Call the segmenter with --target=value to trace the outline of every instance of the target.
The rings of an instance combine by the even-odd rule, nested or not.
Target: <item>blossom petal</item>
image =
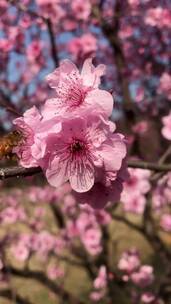
[[[112,95],[108,92],[104,90],[97,89],[89,92],[86,98],[86,102],[89,104],[96,104],[100,105],[102,109],[103,109],[107,116],[110,116],[112,114],[113,106],[113,99]]]
[[[29,125],[32,129],[35,127],[37,127],[37,125],[40,121],[41,119],[41,115],[36,107],[37,106],[33,106],[33,107],[29,109],[26,111],[25,111],[24,115],[24,119],[25,123]]]
[[[67,60],[62,60],[60,64],[59,68],[55,69],[55,71],[47,76],[46,79],[50,87],[54,88],[58,88],[59,81],[61,76],[61,74],[70,74],[73,70],[78,71],[78,70],[74,63],[73,63],[69,60],[65,59]]]
[[[168,127],[164,127],[162,130],[162,133],[163,137],[164,137],[169,140],[171,140],[171,128],[169,129]]]
[[[42,159],[44,157],[46,150],[46,142],[43,138],[35,137],[35,141],[33,145],[31,147],[31,153],[33,157],[37,160]]]
[[[103,158],[105,169],[108,171],[118,171],[121,167],[123,158],[126,156],[126,146],[124,142],[120,140],[114,142],[114,146],[113,147],[109,145],[105,144],[103,144],[102,149],[100,152],[100,156]]]
[[[46,176],[48,181],[52,186],[57,187],[61,186],[64,183],[68,180],[67,169],[67,162],[65,161],[61,161],[59,157],[55,157],[51,162],[50,166],[46,171]]]
[[[62,116],[64,112],[63,101],[61,99],[56,97],[57,98],[52,98],[47,100],[42,109],[42,112],[43,120],[47,120],[56,117],[54,116],[58,116],[62,114]]]
[[[47,136],[48,134],[52,134],[54,133],[56,134],[60,132],[62,127],[61,118],[62,117],[58,118],[54,117],[53,119],[46,120],[41,122],[41,123],[37,128],[37,132],[38,136],[43,138]]]
[[[91,189],[94,184],[94,169],[91,163],[87,161],[86,164],[82,162],[83,163],[76,163],[76,162],[71,164],[71,167],[69,179],[72,189],[79,193],[86,192]]]
[[[92,64],[92,58],[88,58],[84,63],[82,69],[81,76],[83,79],[83,84],[86,86],[88,86],[96,88],[99,86],[100,82],[100,78],[105,72],[105,65],[101,64],[96,67]]]

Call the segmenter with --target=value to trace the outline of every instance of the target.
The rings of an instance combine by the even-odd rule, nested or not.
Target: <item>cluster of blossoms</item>
[[[72,256],[77,258],[77,252],[83,252],[85,256],[90,257],[90,261],[98,261],[102,254],[104,249],[103,228],[106,229],[112,224],[112,217],[107,210],[96,210],[86,205],[78,206],[69,183],[67,183],[56,189],[49,186],[42,187],[30,186],[23,196],[22,190],[12,189],[7,198],[5,193],[1,195],[1,203],[0,218],[2,229],[12,226],[12,232],[1,239],[0,241],[5,249],[8,243],[9,254],[13,257],[12,261],[17,261],[22,267],[27,264],[32,258],[39,261],[40,264],[46,265],[43,269],[47,277],[58,282],[66,278],[66,270],[65,265],[61,263],[68,255],[68,249]],[[130,295],[133,303],[153,303],[157,304],[161,303],[153,290],[155,282],[153,267],[140,261],[140,256],[137,250],[134,249],[123,252],[116,267],[111,266],[107,268],[106,264],[102,264],[98,265],[97,274],[92,281],[92,287],[88,295],[91,301],[100,303],[108,297],[108,292],[109,284],[115,286],[119,281]],[[63,225],[60,228],[55,226],[55,217],[54,217],[52,226],[49,225],[49,220],[53,214],[53,207],[59,209],[59,213],[64,219]],[[165,213],[161,218],[161,227],[166,231],[170,231],[170,215]],[[0,257],[0,276],[6,264],[6,260]],[[162,182],[167,184],[169,189],[170,181],[169,177]],[[20,230],[20,224],[24,229]],[[137,173],[137,176],[141,175]],[[143,183],[145,187],[145,181]]]
[[[85,206],[85,205],[78,207],[77,202],[72,194],[72,188],[67,184],[64,185],[55,190],[49,186],[44,187],[44,189],[37,187],[29,187],[24,200],[28,200],[31,207],[29,212],[25,206],[22,207],[23,201],[23,195],[22,191],[13,190],[7,199],[5,199],[5,195],[1,197],[0,224],[4,227],[18,223],[27,226],[28,230],[19,234],[15,232],[11,234],[10,246],[10,250],[15,259],[21,262],[24,262],[33,254],[37,256],[39,260],[46,260],[51,253],[59,257],[64,249],[72,247],[76,239],[79,239],[88,254],[95,257],[102,252],[102,234],[101,227],[107,226],[111,221],[111,215],[104,210],[95,210],[89,206]],[[58,232],[54,232],[47,230],[46,225],[47,205],[54,205],[59,207],[59,202],[62,198],[63,203],[60,207],[61,214],[66,216],[67,218],[65,225]]]
[[[104,210],[97,210],[93,211],[92,207],[86,206],[81,206],[79,215],[77,214],[77,210],[76,208],[74,213],[69,215],[70,216],[66,226],[65,235],[67,235],[67,239],[71,242],[76,238],[80,238],[80,240],[86,250],[91,256],[95,256],[101,253],[103,248],[102,245],[102,234],[101,227],[105,226],[111,222],[111,218],[109,214]],[[66,199],[68,200],[67,196],[65,200],[64,202],[66,205]],[[73,204],[76,204],[76,201],[72,201]],[[71,197],[69,197],[69,201],[71,202]],[[66,208],[65,211],[66,213]]]
[[[130,249],[130,250],[123,252],[120,258],[117,266],[119,271],[119,273],[108,272],[105,265],[100,265],[97,276],[93,283],[93,290],[90,294],[90,299],[94,302],[99,302],[106,297],[106,292],[109,280],[111,285],[113,281],[122,280],[125,285],[129,284],[129,292],[131,292],[132,303],[159,303],[157,298],[155,294],[150,290],[151,286],[154,281],[154,276],[153,267],[149,265],[142,264],[140,258],[138,251],[134,249]]]
[[[78,206],[76,200],[72,194],[72,190],[68,183],[55,190],[51,187],[47,186],[42,189],[41,187],[29,187],[24,197],[23,192],[16,189],[12,190],[6,201],[5,194],[1,196],[1,202],[0,219],[2,228],[9,227],[17,223],[27,228],[20,232],[15,228],[8,239],[8,246],[10,253],[17,262],[24,263],[32,256],[43,262],[47,261],[47,274],[50,279],[60,278],[63,274],[63,270],[58,265],[49,263],[49,257],[52,255],[60,260],[61,256],[64,256],[64,251],[75,247],[75,243],[79,240],[86,253],[94,257],[98,256],[103,251],[102,240],[102,234],[101,227],[107,226],[111,221],[111,216],[106,210],[95,210],[89,206]],[[60,230],[56,231],[56,230],[47,229],[46,216],[52,206],[59,208],[62,217],[65,216],[65,222]],[[61,198],[64,203],[60,205]],[[26,202],[22,208],[23,200]],[[29,208],[27,208],[27,202],[29,203]],[[9,205],[6,207],[6,202]]]
[[[107,270],[105,265],[101,265],[99,269],[98,274],[93,283],[94,290],[90,293],[90,298],[93,302],[97,302],[101,300],[105,297],[106,293],[106,290],[108,282],[108,277]]]
[[[169,173],[166,175],[158,181],[156,186],[153,191],[152,196],[153,208],[157,211],[161,211],[163,207],[164,208],[167,208],[167,206],[170,206],[171,202],[171,174]]]
[[[165,94],[169,101],[170,99],[171,101],[171,75],[169,73],[165,72],[166,73],[163,73],[160,79],[158,91],[158,93],[163,94]]]
[[[139,254],[138,254],[137,250],[132,249],[123,253],[120,260],[119,259],[118,267],[123,273],[124,271],[123,280],[126,281],[130,280],[135,284],[143,288],[149,285],[153,282],[154,277],[153,273],[153,269],[151,266],[147,265],[141,265],[140,260]]]
[[[153,8],[148,9],[148,10],[145,17],[145,23],[152,26],[156,26],[161,28],[166,27],[170,27],[171,25],[171,16],[170,11],[161,7],[162,6],[157,6],[159,7]]]
[[[138,169],[129,168],[130,177],[129,180],[125,181],[124,186],[124,190],[123,190],[121,198],[123,203],[123,209],[127,212],[131,212],[137,214],[142,214],[144,210],[146,204],[146,200],[145,195],[150,189],[150,185],[149,178],[151,174],[149,170],[145,170],[137,168]]]
[[[84,58],[89,56],[94,55],[97,49],[97,40],[91,33],[88,33],[84,34],[80,37],[76,37],[69,41],[68,46],[68,50],[71,54],[74,60],[75,61],[79,62],[81,58]]]
[[[72,1],[64,0],[65,1],[57,0],[36,0],[36,3],[42,15],[46,18],[50,17],[53,19],[60,20],[65,17],[67,12],[65,11],[67,10],[69,11],[71,15],[75,15],[78,20],[86,20],[89,16],[91,12],[91,5],[90,0],[87,0],[83,2],[80,0],[70,0]],[[73,18],[72,17],[69,23],[68,21],[68,27],[70,24],[70,27],[74,26]]]
[[[167,140],[171,140],[171,110],[168,115],[163,117],[162,120],[163,123],[162,134]]]
[[[156,186],[152,194],[152,199],[153,209],[160,218],[159,223],[161,229],[166,232],[171,232],[171,216],[170,212],[171,198],[171,174],[169,173],[166,175],[158,181]]]
[[[149,265],[141,265],[140,257],[138,251],[134,249],[130,249],[130,250],[123,252],[120,259],[118,263],[118,269],[121,271],[122,275],[122,280],[125,282],[129,282],[135,286],[135,291],[131,290],[133,303],[159,303],[157,302],[155,294],[148,290],[148,287],[153,283],[154,279],[153,267]],[[138,288],[142,288],[140,293]]]
[[[109,200],[118,201],[122,190],[122,184],[127,175],[124,162],[126,155],[126,144],[123,134],[114,133],[115,129],[115,124],[108,120],[113,111],[113,99],[111,94],[104,90],[99,89],[100,81],[100,77],[104,74],[105,66],[101,64],[95,68],[92,64],[92,59],[87,59],[84,63],[81,73],[71,61],[67,60],[62,61],[59,67],[51,74],[47,78],[50,87],[54,89],[53,96],[46,101],[40,112],[34,107],[26,111],[23,116],[14,120],[14,123],[23,135],[23,141],[13,150],[18,156],[22,166],[27,167],[40,166],[44,172],[48,181],[52,186],[57,187],[68,181],[79,200],[83,203],[87,203],[96,208],[102,208]]]

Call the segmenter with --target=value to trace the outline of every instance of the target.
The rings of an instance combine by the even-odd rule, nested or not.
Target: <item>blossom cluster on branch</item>
[[[20,160],[20,164],[24,167],[29,167],[40,166],[44,172],[48,181],[52,186],[59,187],[65,182],[69,181],[75,194],[82,203],[87,203],[96,208],[102,208],[109,200],[118,201],[122,190],[122,183],[128,176],[124,160],[126,156],[126,144],[123,134],[115,133],[116,125],[107,118],[112,114],[113,106],[113,97],[109,92],[99,89],[100,81],[100,77],[104,74],[105,66],[101,64],[95,68],[92,63],[92,59],[87,59],[84,63],[81,73],[71,61],[67,60],[62,61],[59,67],[54,72],[47,76],[47,80],[51,88],[54,88],[53,97],[47,100],[39,112],[35,106],[25,112],[23,116],[14,120],[14,123],[22,135],[22,140],[14,149]]]

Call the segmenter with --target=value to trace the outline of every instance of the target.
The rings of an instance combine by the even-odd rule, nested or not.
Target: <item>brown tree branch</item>
[[[20,116],[22,115],[16,107],[12,102],[9,96],[3,92],[4,91],[0,89],[0,107],[4,108],[7,111],[11,113],[16,116]]]
[[[133,168],[137,168],[146,169],[157,172],[167,172],[171,171],[171,164],[165,164],[165,165],[163,164],[147,162],[141,161],[136,161],[130,160],[127,162],[128,166],[128,167]]]
[[[125,217],[121,216],[122,215],[112,214],[112,219],[115,219],[113,220],[118,221],[125,224],[126,225],[131,228],[142,234],[143,232],[143,228],[140,226],[132,222]]]
[[[163,164],[166,160],[171,154],[171,145],[169,145],[169,146],[160,158],[158,162],[159,164]]]
[[[168,249],[160,237],[159,237],[155,228],[154,222],[152,218],[150,213],[146,211],[145,214],[147,218],[143,224],[142,226],[136,224],[132,222],[126,218],[122,216],[114,214],[112,214],[112,218],[115,220],[125,224],[126,225],[136,231],[140,233],[148,242],[155,252],[156,251],[161,256],[166,265],[170,264],[171,254],[170,250]],[[146,210],[148,209],[146,206]]]
[[[47,27],[49,35],[51,46],[51,52],[52,56],[55,66],[55,67],[59,66],[59,62],[58,53],[57,46],[55,40],[55,38],[53,30],[53,26],[51,21],[49,18],[45,20]]]
[[[85,304],[84,301],[78,299],[67,291],[61,286],[59,286],[54,282],[47,277],[43,272],[39,271],[34,271],[27,269],[18,269],[11,266],[6,267],[4,266],[2,270],[3,273],[5,274],[10,272],[10,274],[18,277],[23,278],[33,279],[37,281],[42,284],[50,290],[58,297],[60,297],[69,304],[69,303],[74,304]],[[26,303],[22,303],[20,304],[24,304]]]
[[[51,202],[50,205],[50,207],[52,211],[55,218],[55,220],[58,228],[59,227],[61,229],[65,228],[65,220],[61,210],[54,202]]]
[[[37,167],[33,168],[24,168],[20,166],[14,166],[16,167],[11,167],[1,168],[0,171],[0,180],[6,179],[12,177],[25,177],[34,175],[38,173],[42,173],[41,168]]]
[[[2,180],[13,177],[25,177],[34,175],[42,172],[41,168],[40,167],[30,168],[24,168],[20,166],[13,166],[15,167],[10,167],[0,168],[0,180]],[[159,165],[161,164],[155,163],[145,162],[141,161],[137,161],[129,160],[127,163],[129,168],[137,168],[146,169],[157,172],[163,172],[167,173],[167,172],[171,171],[171,164]]]
[[[162,165],[163,164],[164,164],[166,160],[171,154],[171,145],[169,145],[169,146],[160,158],[158,162],[158,164]],[[153,184],[157,182],[164,174],[163,172],[158,172],[160,173],[154,173],[151,177],[150,181],[154,183]]]
[[[8,299],[12,301],[14,301],[14,295],[12,290],[10,289],[4,289],[0,290],[0,297],[2,297]],[[15,300],[16,304],[32,304],[34,303],[29,300],[25,298],[24,298],[20,295],[15,293]]]

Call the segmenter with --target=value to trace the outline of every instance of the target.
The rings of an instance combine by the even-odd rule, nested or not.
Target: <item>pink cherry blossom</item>
[[[150,184],[149,180],[150,174],[151,174],[149,170],[135,169],[129,169],[130,178],[124,183],[124,190],[121,195],[121,200],[123,203],[123,207],[125,211],[134,212],[132,213],[142,214],[144,210],[146,202],[146,200],[144,196],[150,189]]]
[[[39,256],[43,258],[45,258],[47,256],[48,252],[52,250],[54,247],[55,240],[54,236],[47,231],[43,231],[43,230],[38,234],[36,234],[36,233],[31,236],[31,248],[35,251],[36,251]]]
[[[43,116],[47,117],[54,117],[54,115],[64,115],[65,112],[70,112],[76,110],[80,108],[87,108],[92,106],[99,107],[105,112],[107,116],[111,115],[113,107],[113,98],[111,94],[107,91],[98,89],[100,82],[100,77],[104,74],[105,66],[101,64],[95,68],[92,64],[92,59],[87,59],[84,63],[82,70],[80,74],[77,68],[71,61],[67,60],[63,60],[58,68],[52,73],[48,75],[47,80],[50,86],[55,89],[56,93],[55,97],[46,101],[43,113]]]
[[[91,12],[91,7],[90,0],[86,0],[82,1],[83,0],[72,0],[71,8],[72,8],[73,13],[76,17],[76,18],[84,20],[88,18]]]
[[[123,137],[118,134],[111,133],[109,125],[105,123],[97,117],[89,115],[88,117],[78,117],[68,120],[62,122],[62,130],[58,133],[47,137],[46,142],[47,147],[46,148],[45,154],[50,151],[50,156],[46,171],[46,176],[50,184],[56,187],[61,185],[69,179],[72,189],[78,192],[85,192],[91,189],[94,184],[98,168],[104,168],[103,170],[108,171],[113,173],[113,176],[108,180],[115,180],[117,176],[117,172],[121,167],[122,161],[126,154],[126,146]],[[113,154],[116,157],[113,159]]]
[[[97,49],[97,40],[94,35],[90,34],[92,33],[89,33],[85,34],[80,37],[76,37],[71,40],[68,44],[68,50],[73,54],[73,58],[77,58],[76,59],[81,57],[85,58],[85,56],[92,55]]]
[[[133,129],[132,127],[133,132],[139,135],[146,133],[148,130],[149,126],[147,121],[143,121],[143,120],[139,122],[135,124],[134,123]]]
[[[19,206],[17,207],[11,207],[13,206],[9,207],[8,207],[3,210],[0,215],[0,218],[3,224],[12,224],[18,221],[21,221],[26,220],[26,215],[24,210],[25,209]]]
[[[129,179],[125,182],[124,187],[125,190],[131,194],[131,192],[135,192],[143,194],[147,193],[150,189],[150,187],[149,178],[151,174],[149,170],[137,169],[129,168],[128,171],[130,175]]]
[[[103,299],[105,295],[104,292],[105,291],[93,291],[92,293],[91,291],[90,298],[91,300],[95,302],[98,302]]]
[[[131,275],[131,280],[137,285],[143,288],[151,284],[152,283],[154,279],[153,270],[152,266],[146,265],[142,265],[144,266],[141,266],[139,270],[137,272],[133,272]]]
[[[29,248],[22,243],[18,243],[20,244],[14,245],[11,247],[11,251],[14,255],[16,259],[23,262],[26,261],[29,255]]]
[[[156,210],[157,211],[161,211],[162,209],[163,208],[170,204],[171,200],[171,174],[169,173],[159,180],[157,184],[155,189],[153,191],[152,195],[152,199],[153,205]]]
[[[145,93],[143,87],[138,87],[136,91],[136,94],[135,98],[136,102],[142,102],[145,96]]]
[[[141,297],[141,301],[144,303],[153,303],[155,299],[155,295],[153,293],[149,292],[144,292]]]
[[[169,10],[167,9],[165,9],[160,6],[157,7],[148,9],[145,18],[145,23],[152,26],[157,26],[162,28],[163,27],[170,27],[171,25],[171,14]]]
[[[10,207],[9,207],[5,209],[1,212],[1,216],[0,217],[3,224],[11,224],[16,222],[17,220],[17,213],[15,209],[16,208]]]
[[[110,214],[105,210],[104,209],[100,210],[96,210],[92,209],[96,217],[97,221],[99,224],[104,226],[109,224],[112,220],[112,218]]]
[[[171,232],[171,214],[163,214],[160,221],[160,225],[164,231],[169,232]]]
[[[166,73],[163,73],[160,79],[159,88],[158,87],[158,92],[161,93],[165,94],[170,101],[171,99],[171,75],[169,73],[165,72]]]
[[[33,145],[34,141],[34,133],[39,124],[41,117],[41,116],[36,107],[35,106],[25,112],[23,117],[17,118],[13,121],[13,122],[22,133],[22,139],[20,144],[15,148],[14,149],[14,154],[15,152],[18,156],[20,160],[20,164],[25,167],[32,167],[37,166],[37,164],[36,160],[32,157],[31,150],[31,146]]]
[[[171,110],[168,115],[163,117],[162,120],[164,127],[163,125],[162,132],[161,130],[163,136],[168,140],[171,140]]]
[[[92,228],[88,228],[83,232],[85,233],[81,235],[81,239],[83,243],[86,248],[86,249],[91,255],[95,255],[99,254],[102,250],[101,241],[101,237],[102,237],[100,229],[97,227],[90,227]]]
[[[128,273],[129,274],[136,270],[140,265],[140,260],[138,252],[135,250],[130,250],[126,252],[125,252],[122,254],[120,259],[118,263],[118,268],[122,271],[124,271]]]
[[[0,43],[0,51],[3,52],[7,53],[8,52],[12,49],[13,45],[11,40],[10,42],[9,40],[5,38],[1,38]]]
[[[50,17],[57,21],[59,21],[64,15],[65,14],[63,9],[62,8],[61,4],[60,6],[60,1],[56,0],[36,0],[36,2],[39,7],[40,12],[45,18],[49,18]]]
[[[140,0],[128,0],[128,2],[131,6],[135,7],[133,6],[138,6],[140,2]]]
[[[59,267],[50,265],[47,270],[48,277],[52,280],[55,280],[60,278],[64,276],[64,272],[63,269],[62,269],[58,266]]]
[[[134,28],[131,26],[127,25],[126,27],[122,28],[119,32],[119,37],[122,39],[128,38],[128,37],[132,36],[133,32],[134,32]]]
[[[21,140],[18,145],[13,150],[14,153],[16,153],[20,160],[20,164],[24,167],[34,167],[38,166],[37,159],[35,158],[39,158],[44,152],[42,151],[46,148],[44,147],[43,146],[42,150],[38,150],[38,144],[39,140],[41,142],[44,137],[50,133],[58,132],[61,128],[61,125],[59,121],[46,121],[41,123],[42,117],[40,113],[37,108],[34,106],[32,108],[28,110],[24,113],[23,117],[16,118],[13,122],[14,124],[21,133]],[[35,145],[35,141],[36,141],[37,145]],[[37,155],[37,157],[34,156]]]
[[[105,288],[107,285],[107,273],[106,268],[103,264],[99,269],[99,271],[98,275],[94,281],[93,286],[94,284],[94,288],[99,289]]]
[[[112,180],[112,178],[108,180],[107,174],[105,175],[104,171],[103,174],[103,178],[95,183],[91,189],[85,193],[81,193],[73,192],[73,194],[78,202],[79,203],[83,204],[87,204],[89,205],[96,210],[103,208],[110,202],[111,203],[115,203],[119,201],[120,200],[120,196],[123,189],[123,183],[128,177],[128,176],[124,163],[121,168],[118,172],[117,174],[117,178],[116,179],[114,175],[114,180]]]
[[[87,33],[83,35],[80,38],[81,53],[82,51],[84,56],[87,55],[85,54],[89,55],[97,50],[97,40],[94,35],[91,34],[91,33]]]
[[[64,212],[69,215],[73,215],[75,214],[77,209],[76,208],[76,200],[72,194],[67,194],[64,198],[64,204],[62,208],[63,212]]]
[[[131,197],[127,197],[123,198],[123,207],[126,212],[129,212],[137,214],[143,214],[145,208],[146,202],[146,200],[144,196],[135,194],[134,196],[134,193]],[[124,193],[123,196],[124,197]]]
[[[102,249],[101,242],[101,238],[102,236],[100,228],[96,219],[95,215],[92,211],[92,210],[86,208],[79,216],[76,221],[74,229],[75,229],[75,233],[77,230],[77,234],[81,237],[80,238],[86,249],[91,255],[96,255],[100,253]]]
[[[34,61],[38,59],[38,58],[41,54],[43,46],[42,42],[38,41],[40,40],[34,40],[36,41],[32,41],[32,43],[28,45],[27,52],[27,56],[29,61]]]

